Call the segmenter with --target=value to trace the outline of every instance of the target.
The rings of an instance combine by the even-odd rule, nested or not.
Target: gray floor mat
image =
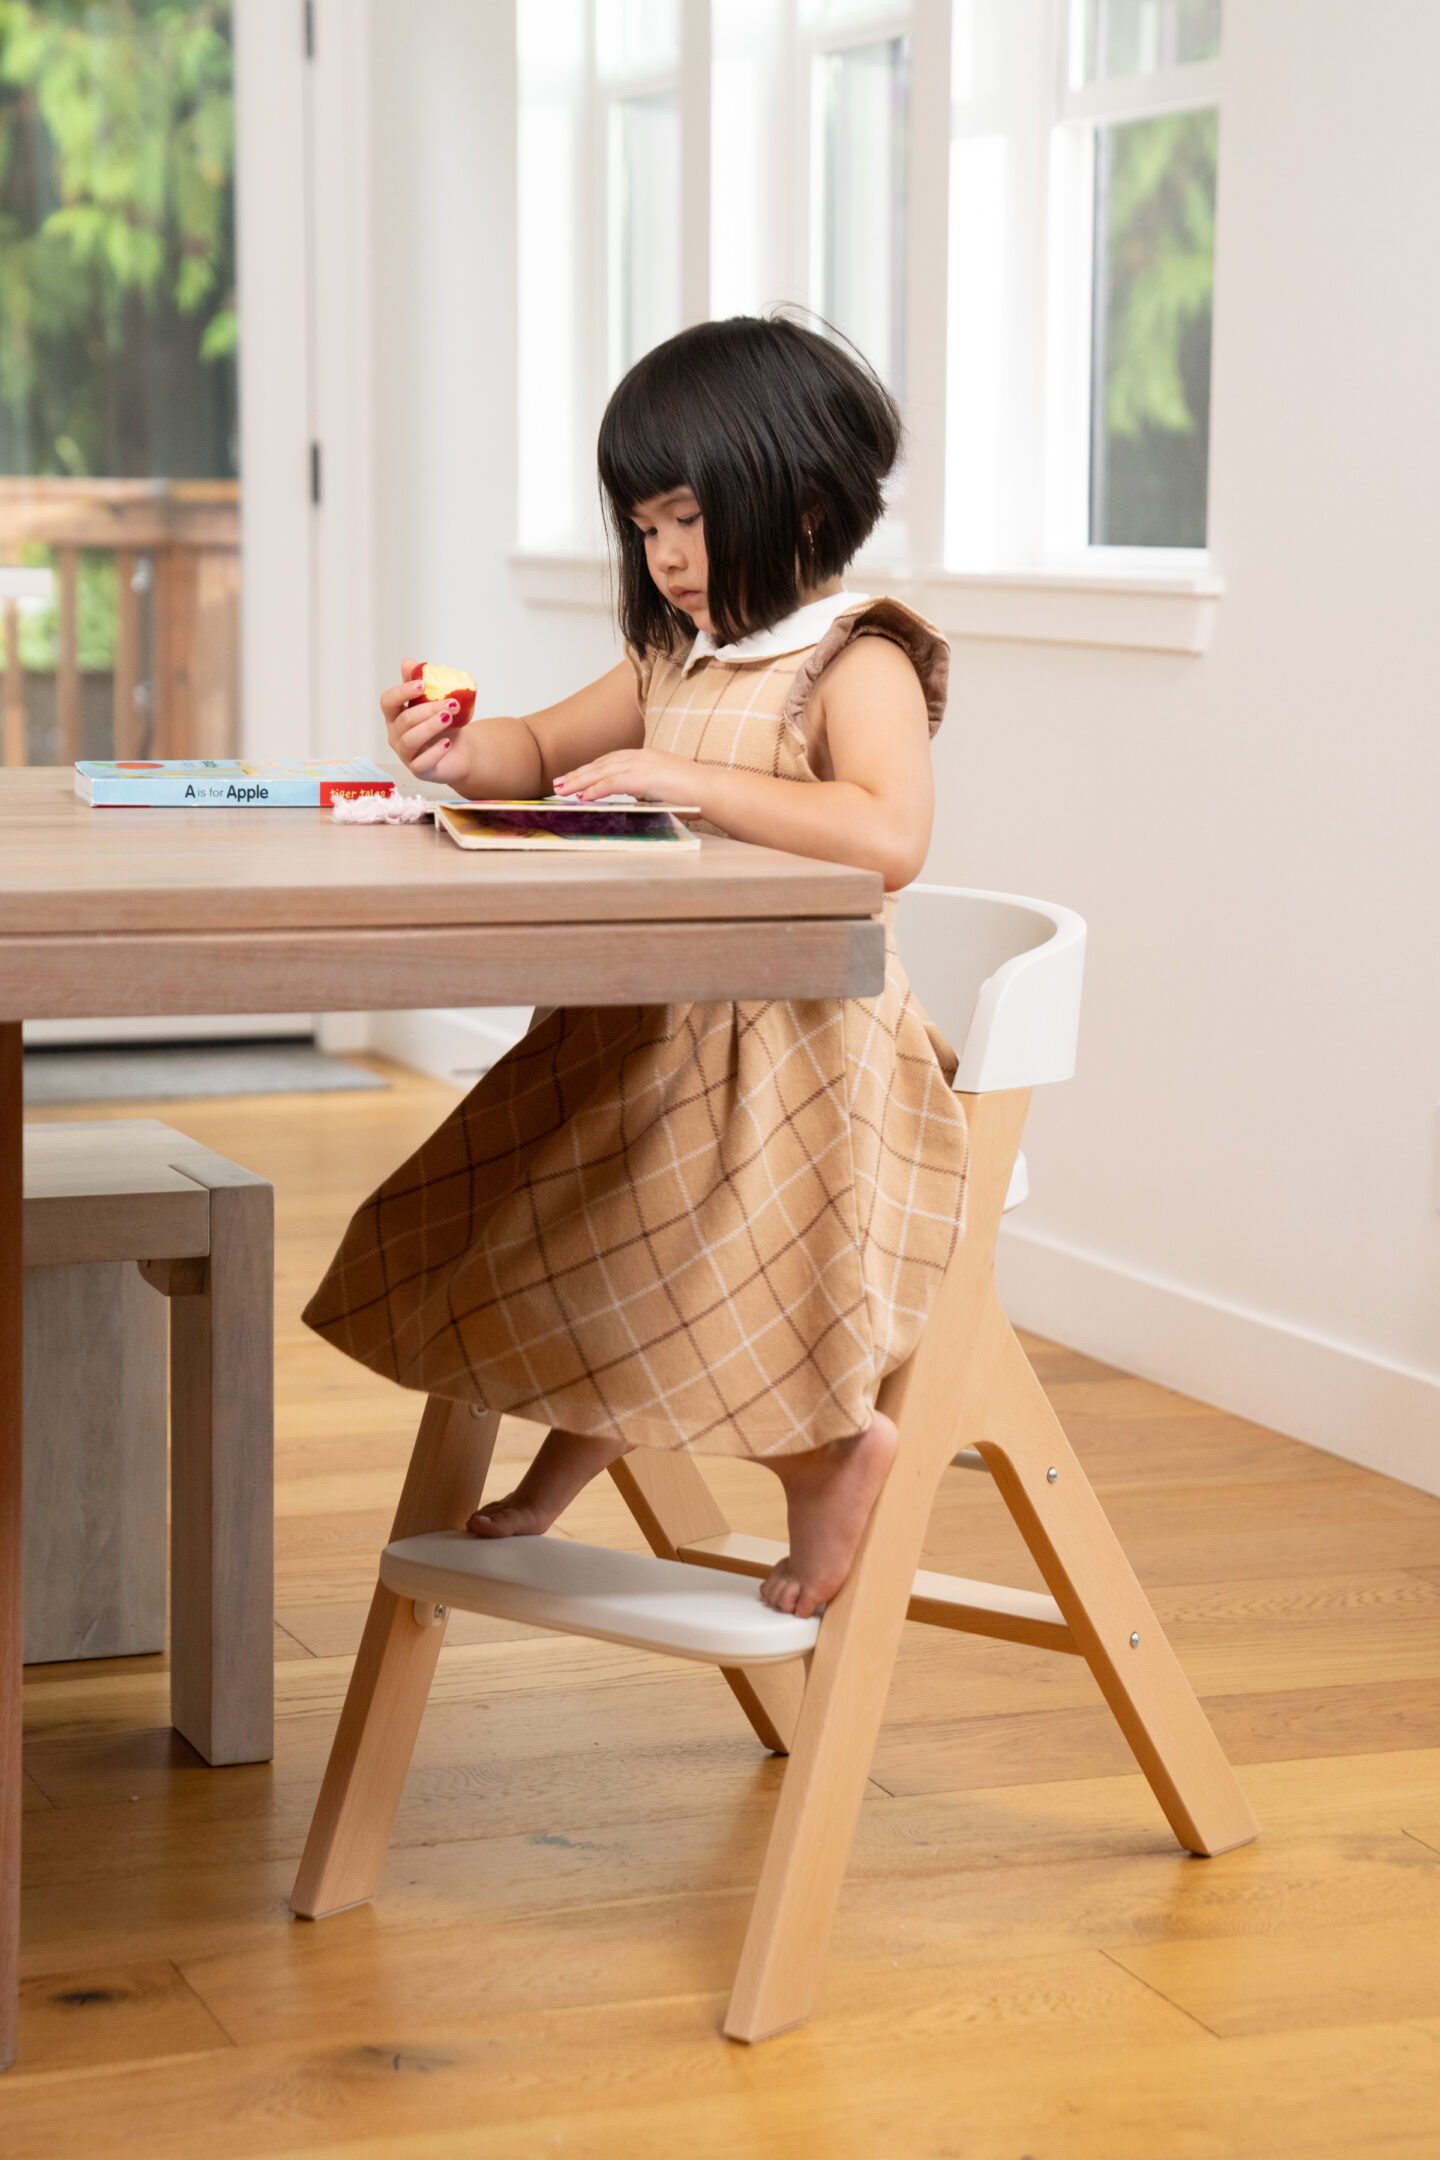
[[[26,1049],[24,1056],[24,1101],[33,1105],[286,1093],[305,1093],[384,1089],[391,1083],[376,1074],[326,1055],[311,1042],[252,1041],[173,1045],[124,1045]]]

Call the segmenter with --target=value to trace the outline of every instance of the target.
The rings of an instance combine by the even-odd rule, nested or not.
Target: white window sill
[[[950,637],[1200,655],[1208,648],[1224,582],[1205,567],[1135,569],[1132,556],[1125,567],[969,572],[863,572],[865,589],[891,594],[914,606]],[[613,608],[613,581],[606,558],[595,554],[522,552],[508,557],[515,591],[526,604],[540,608],[607,613]]]

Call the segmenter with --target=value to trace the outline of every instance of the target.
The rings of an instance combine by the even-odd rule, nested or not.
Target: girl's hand
[[[629,794],[644,800],[694,803],[703,807],[702,776],[704,769],[688,758],[641,747],[610,752],[553,779],[554,793],[590,801],[609,795]]]
[[[414,775],[458,786],[470,763],[462,735],[458,730],[453,741],[447,729],[459,706],[454,701],[428,702],[423,699],[418,681],[411,676],[418,673],[418,663],[408,658],[402,661],[402,681],[383,691],[380,701],[390,747]]]

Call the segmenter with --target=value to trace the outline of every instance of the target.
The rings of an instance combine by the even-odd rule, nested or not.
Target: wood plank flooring
[[[1261,1842],[1208,1863],[1179,1854],[1079,1660],[917,1628],[908,1630],[815,2023],[755,2051],[716,2035],[782,1766],[760,1754],[729,1693],[709,1671],[467,1616],[451,1626],[379,1902],[312,1926],[289,1919],[286,1902],[420,1405],[307,1335],[296,1317],[354,1204],[434,1125],[454,1098],[442,1087],[384,1067],[390,1093],[122,1106],[113,1115],[157,1116],[274,1180],[277,1196],[277,1757],[272,1765],[209,1771],[168,1728],[163,1659],[33,1668],[28,1675],[21,2059],[0,2084],[0,2150],[11,2160],[329,2157],[333,2160],[529,2160],[540,2154],[786,2160],[1248,2160],[1266,2155],[1435,2160],[1440,2151],[1440,1502],[1050,1344],[1030,1345],[1041,1375],[1262,1818]],[[954,1472],[935,1515],[926,1564],[1034,1586],[1038,1578],[986,1479]],[[750,1465],[714,1465],[714,1483],[738,1528],[782,1535],[779,1486]],[[584,1495],[563,1524],[574,1536],[640,1548],[608,1480]],[[509,1421],[500,1441],[508,1477],[539,1435]]]

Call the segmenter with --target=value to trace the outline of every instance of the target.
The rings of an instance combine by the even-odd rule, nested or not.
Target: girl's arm
[[[934,803],[926,704],[918,677],[899,647],[878,635],[856,638],[825,671],[817,688],[809,722],[811,762],[821,779],[803,782],[731,770],[640,747],[621,749],[555,774],[557,790],[592,797],[617,792],[696,804],[707,819],[738,839],[880,872],[889,891],[899,889],[918,876],[928,850]]]
[[[407,679],[383,692],[381,704],[391,748],[417,777],[444,781],[466,796],[530,800],[550,792],[553,777],[570,765],[642,744],[644,733],[633,670],[623,662],[601,678],[549,708],[524,717],[477,718],[461,729],[452,729],[443,703],[413,701],[416,685]],[[406,675],[414,663],[406,659],[401,668]]]

